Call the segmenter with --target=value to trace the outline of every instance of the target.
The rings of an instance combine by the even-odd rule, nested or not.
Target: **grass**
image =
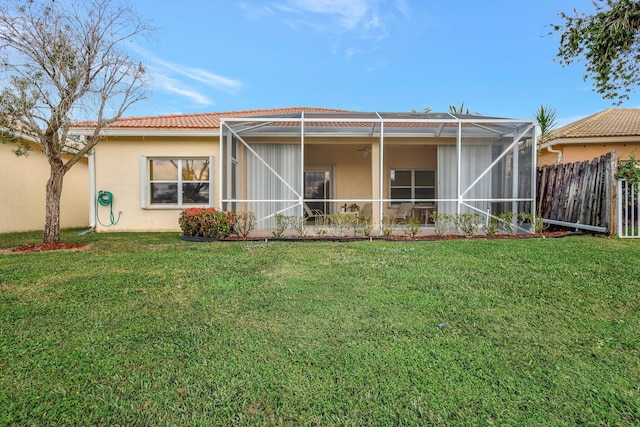
[[[64,240],[91,243],[89,251],[0,255],[0,424],[121,425],[637,425],[640,421],[640,241],[583,237],[515,240],[468,240],[433,242],[280,243],[269,242],[186,243],[173,234],[95,234],[80,236],[67,231]],[[0,248],[39,241],[39,233],[0,235]]]

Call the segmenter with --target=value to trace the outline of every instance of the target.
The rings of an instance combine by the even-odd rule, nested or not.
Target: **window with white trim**
[[[390,169],[390,199],[394,199],[390,204],[399,204],[403,200],[435,199],[436,195],[436,173],[434,170],[412,169]]]
[[[143,172],[146,177],[143,192],[148,194],[143,194],[143,208],[148,200],[149,206],[210,206],[213,200],[212,163],[212,157],[193,158],[146,158],[144,164],[147,170]]]

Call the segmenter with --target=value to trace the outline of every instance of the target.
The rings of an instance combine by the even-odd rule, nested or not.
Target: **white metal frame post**
[[[461,212],[461,206],[463,202],[463,196],[461,190],[461,177],[462,173],[461,169],[462,161],[461,157],[462,157],[461,151],[462,145],[462,124],[458,119],[457,126],[456,148],[457,162],[457,173],[456,194],[457,196],[456,211],[459,216]]]
[[[512,150],[512,154],[513,158],[512,163],[512,199],[517,199],[519,195],[518,193],[519,185],[519,179],[518,181],[519,173],[519,151],[517,141],[515,138],[519,137],[514,133],[514,141],[515,143]],[[518,201],[512,200],[512,211],[516,216],[513,221],[517,221],[518,205]]]
[[[378,222],[378,234],[382,236],[382,226],[384,219],[384,152],[384,121],[380,115],[376,113],[380,121],[380,132],[379,155],[379,198],[378,205],[379,203]]]
[[[531,138],[531,165],[532,169],[531,174],[531,196],[532,200],[531,209],[531,213],[532,217],[536,218],[538,213],[537,210],[537,158],[536,135],[536,129],[535,124],[530,132],[532,133]]]
[[[305,159],[305,132],[304,111],[301,112],[300,127],[301,136],[300,139],[300,146],[301,144],[300,153],[301,158],[300,161],[300,187],[299,202],[301,211],[304,216],[304,206],[305,187],[304,182],[304,173],[305,169],[304,165]]]
[[[224,119],[220,119],[220,124],[219,147],[219,165],[220,163],[219,172],[219,178],[218,182],[219,192],[219,209],[224,211],[224,206],[223,202],[224,196],[224,179],[223,181],[225,166],[224,168],[224,163],[226,160],[223,155],[224,151],[223,149],[224,139],[224,130],[226,126]]]

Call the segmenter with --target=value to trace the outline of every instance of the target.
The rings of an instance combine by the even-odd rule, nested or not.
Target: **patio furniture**
[[[325,215],[321,210],[315,209],[310,209],[308,205],[304,203],[305,218],[308,220],[313,219],[320,217],[324,217]]]
[[[414,207],[414,203],[405,202],[400,204],[399,208],[397,213],[390,215],[397,220],[401,221],[405,221],[408,216],[412,213]]]
[[[435,204],[418,204],[413,207],[413,211],[417,211],[417,216],[421,223],[425,224],[425,225],[429,223],[429,221],[431,214],[435,209]]]

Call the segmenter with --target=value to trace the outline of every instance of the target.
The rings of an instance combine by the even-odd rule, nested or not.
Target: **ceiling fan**
[[[370,154],[372,150],[371,147],[372,146],[363,146],[363,147],[358,149],[357,151],[361,152],[366,155],[366,154]]]

